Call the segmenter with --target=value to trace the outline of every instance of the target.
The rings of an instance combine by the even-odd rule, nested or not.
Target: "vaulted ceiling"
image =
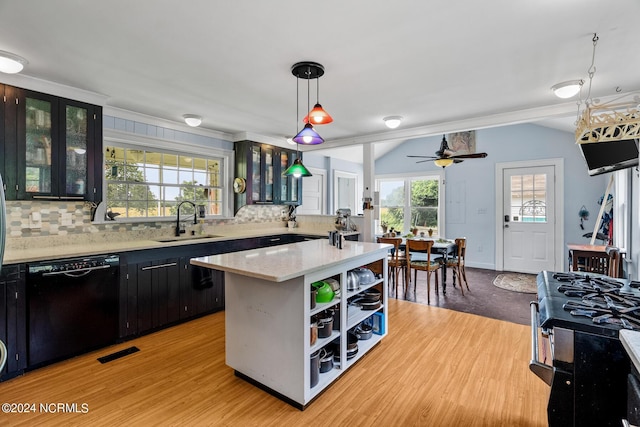
[[[399,0],[394,2],[371,0],[327,0],[318,3],[287,0],[254,1],[190,0],[113,0],[107,1],[55,0],[0,0],[0,49],[23,56],[30,62],[22,73],[24,78],[50,81],[104,95],[108,107],[127,110],[178,122],[186,112],[203,116],[202,127],[234,135],[246,132],[282,141],[296,132],[296,79],[289,70],[298,61],[315,61],[324,65],[326,73],[319,81],[320,101],[333,117],[334,123],[316,129],[327,140],[323,148],[384,141],[400,141],[412,137],[560,117],[576,117],[576,100],[559,100],[549,90],[553,84],[570,79],[585,79],[592,59],[592,36],[598,34],[592,95],[599,98],[640,90],[640,58],[638,54],[640,2],[636,0],[495,0],[487,1]],[[397,130],[386,129],[381,118],[390,115],[405,117]],[[300,118],[306,111],[307,81],[300,82]],[[316,86],[311,80],[311,106],[316,100]]]

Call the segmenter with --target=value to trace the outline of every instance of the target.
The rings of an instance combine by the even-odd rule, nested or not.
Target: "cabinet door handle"
[[[172,263],[167,263],[154,266],[152,266],[142,267],[141,270],[143,271],[155,269],[170,267],[175,266],[178,264],[175,262]]]
[[[269,239],[270,242],[274,242],[279,241],[282,239],[280,238],[273,238]]]
[[[60,197],[56,196],[45,196],[35,195],[34,194],[33,199],[51,200],[60,200]]]

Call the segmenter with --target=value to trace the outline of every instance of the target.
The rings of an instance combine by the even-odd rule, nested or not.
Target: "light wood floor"
[[[530,327],[440,308],[391,299],[388,336],[304,411],[299,411],[236,377],[224,361],[224,311],[166,330],[28,373],[24,376],[0,383],[0,402],[36,404],[36,413],[0,414],[0,426],[72,425],[111,426],[189,425],[270,426],[299,425],[328,426],[546,426],[546,405],[550,388],[527,369],[530,356]],[[40,413],[38,404],[59,403],[88,404],[88,413]],[[142,351],[102,365],[95,359],[133,345]]]

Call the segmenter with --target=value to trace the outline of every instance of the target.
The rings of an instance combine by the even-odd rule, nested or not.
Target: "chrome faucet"
[[[181,206],[185,203],[191,204],[192,205],[194,209],[194,213],[193,224],[197,224],[197,211],[196,206],[193,202],[186,200],[179,203],[177,209],[177,218],[175,232],[175,236],[179,237],[181,233],[182,235],[186,231],[180,227],[180,210]]]

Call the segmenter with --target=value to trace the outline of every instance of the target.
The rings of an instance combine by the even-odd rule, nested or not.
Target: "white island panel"
[[[316,240],[192,259],[190,264],[225,271],[226,362],[238,375],[275,394],[302,410],[327,387],[381,340],[388,333],[388,327],[382,335],[375,335],[370,340],[362,341],[353,360],[347,360],[347,329],[356,325],[356,320],[348,319],[348,299],[355,297],[367,287],[357,291],[347,291],[347,271],[365,265],[374,266],[384,276],[371,285],[379,288],[382,294],[381,308],[360,315],[360,321],[378,311],[384,316],[384,323],[388,326],[387,301],[387,254],[392,245],[347,241],[341,250],[328,244],[328,240]],[[314,281],[338,277],[342,290],[341,295],[328,304],[319,304],[313,313],[330,306],[339,308],[340,330],[333,333],[340,342],[340,364],[328,373],[321,373],[318,385],[311,387],[310,355],[320,347],[329,344],[328,340],[310,347],[311,287]]]

